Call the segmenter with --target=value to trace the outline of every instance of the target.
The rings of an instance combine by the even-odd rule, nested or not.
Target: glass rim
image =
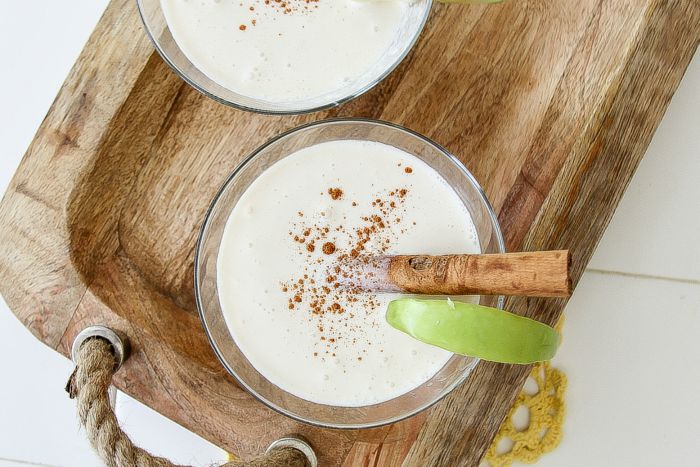
[[[202,273],[200,269],[200,259],[203,245],[213,212],[227,188],[236,178],[242,169],[268,147],[280,140],[293,134],[310,128],[335,124],[358,123],[384,127],[406,133],[432,146],[456,166],[477,192],[488,214],[496,239],[496,247],[501,254],[506,251],[503,234],[496,214],[483,189],[474,176],[459,159],[445,148],[424,135],[398,124],[381,120],[349,117],[340,117],[321,120],[304,124],[285,131],[271,138],[251,152],[243,161],[239,163],[223,183],[215,195],[207,210],[196,241],[194,260],[194,288],[197,311],[209,343],[218,359],[227,371],[244,390],[259,402],[276,412],[297,421],[317,427],[336,429],[364,429],[375,428],[399,422],[418,414],[438,403],[463,383],[481,360],[477,358],[463,371],[461,375],[446,387],[440,395],[432,400],[404,413],[377,422],[359,423],[340,423],[322,422],[303,417],[280,406],[260,394],[242,379],[224,357],[213,337],[205,315],[199,284]],[[496,308],[503,309],[506,297],[498,295]]]
[[[425,0],[427,4],[415,33],[403,51],[392,64],[379,75],[363,87],[346,96],[327,103],[305,108],[284,110],[263,109],[231,101],[209,91],[196,82],[184,71],[179,68],[162,48],[147,19],[142,4],[144,0],[136,0],[139,14],[148,37],[159,55],[178,77],[201,94],[219,103],[239,110],[266,115],[302,115],[330,109],[353,100],[368,92],[380,83],[399,66],[413,49],[423,31],[432,10],[433,0]],[[199,70],[193,63],[193,67]],[[208,77],[213,83],[215,81]],[[228,89],[224,86],[219,85],[223,88]]]

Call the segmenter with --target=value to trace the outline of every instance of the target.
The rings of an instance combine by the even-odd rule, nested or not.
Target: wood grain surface
[[[323,466],[476,466],[529,372],[529,368],[481,362],[464,385],[431,410],[396,425],[361,431],[325,430],[297,423],[264,407],[236,385],[214,357],[194,310],[192,268],[195,238],[211,198],[228,173],[253,149],[282,130],[329,116],[373,117],[396,122],[429,136],[458,156],[482,183],[499,216],[509,250],[570,249],[574,282],[580,277],[700,40],[700,3],[696,0],[652,0],[512,1],[497,5],[438,5],[413,53],[380,86],[353,102],[327,112],[296,117],[259,116],[224,107],[196,93],[173,74],[154,51],[142,29],[133,0],[112,0],[41,126],[0,205],[0,291],[18,318],[46,345],[67,355],[74,336],[88,324],[104,323],[128,334],[134,353],[115,379],[119,388],[186,427],[245,458],[261,452],[274,438],[293,433],[305,435],[317,449]],[[513,299],[508,300],[507,309],[553,324],[566,303],[561,299]]]

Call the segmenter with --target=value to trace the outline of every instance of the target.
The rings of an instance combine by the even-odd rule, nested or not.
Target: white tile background
[[[700,397],[700,353],[696,345],[700,331],[700,91],[700,56],[696,56],[592,261],[566,311],[565,341],[554,363],[567,372],[570,382],[564,439],[560,447],[537,463],[544,466],[674,466],[697,465],[700,461]],[[4,191],[21,158],[71,66],[107,2],[103,0],[74,0],[65,3],[52,0],[0,0],[0,54],[4,61],[0,77],[0,194]],[[74,404],[62,391],[72,367],[70,362],[42,346],[21,326],[0,299],[0,467],[35,465],[90,467],[101,465],[78,428]],[[128,433],[154,453],[171,457],[176,462],[204,465],[223,458],[224,452],[122,394],[117,397],[117,412]]]

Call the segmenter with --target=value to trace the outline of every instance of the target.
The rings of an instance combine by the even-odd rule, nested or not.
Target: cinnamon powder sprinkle
[[[347,228],[348,223],[352,223],[350,214],[344,215],[341,220],[335,222],[331,211],[313,213],[297,212],[297,220],[292,221],[292,228],[288,233],[294,252],[306,257],[307,261],[302,270],[279,285],[288,299],[288,308],[298,313],[299,319],[307,319],[320,333],[313,353],[315,357],[328,358],[335,357],[341,337],[355,342],[355,333],[362,333],[365,326],[376,326],[370,313],[382,304],[375,295],[340,285],[347,280],[352,280],[357,271],[341,268],[340,263],[350,258],[359,258],[360,262],[364,255],[385,254],[391,251],[392,243],[405,230],[404,209],[408,187],[395,187],[392,189],[378,193],[365,203],[349,200],[353,207],[358,207],[355,221],[359,223],[354,229]],[[334,202],[342,199],[345,194],[339,186],[318,190],[321,197],[329,196]],[[358,307],[367,311],[368,315],[352,313],[346,306]],[[321,255],[334,255],[329,266]]]
[[[291,15],[302,15],[309,14],[318,8],[318,4],[320,0],[263,0],[254,2],[261,8],[256,8],[252,5],[247,6],[251,16],[250,22],[254,27],[257,23],[258,19],[265,19],[273,21],[278,14]],[[240,31],[245,31],[244,24],[239,27]],[[239,6],[244,6],[244,1],[242,0]],[[277,36],[283,36],[279,32]]]
[[[329,188],[328,190],[328,194],[330,195],[333,200],[339,200],[343,195],[343,190],[339,188]]]

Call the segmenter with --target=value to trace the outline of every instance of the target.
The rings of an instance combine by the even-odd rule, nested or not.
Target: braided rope
[[[121,429],[109,401],[108,392],[115,366],[115,360],[109,343],[103,339],[93,338],[85,341],[79,350],[76,362],[76,369],[70,378],[66,388],[72,398],[77,398],[78,415],[80,422],[85,428],[90,443],[108,467],[181,467],[163,458],[154,456],[134,444]],[[308,467],[307,459],[300,451],[290,448],[281,448],[249,462],[234,461],[226,463],[220,467]]]

